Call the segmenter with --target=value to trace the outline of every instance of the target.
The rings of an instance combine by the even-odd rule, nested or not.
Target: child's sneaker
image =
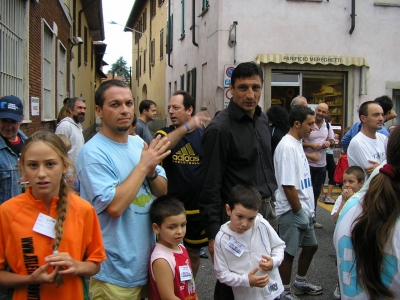
[[[333,294],[333,299],[335,300],[339,300],[341,299],[340,288],[339,290],[339,285],[337,285],[335,290]]]
[[[303,286],[296,285],[296,283],[293,284],[292,289],[292,293],[295,295],[301,295],[305,294],[314,295],[318,295],[322,294],[323,290],[321,286],[317,286],[312,284],[307,281],[306,280]]]
[[[279,299],[282,300],[300,300],[299,298],[290,292],[289,293],[285,295],[281,294]]]

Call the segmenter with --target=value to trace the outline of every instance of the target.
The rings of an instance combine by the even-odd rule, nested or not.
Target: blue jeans
[[[322,167],[316,167],[310,166],[311,179],[313,188],[314,198],[314,224],[315,222],[317,201],[319,197],[323,183],[324,183],[326,175],[326,166]]]

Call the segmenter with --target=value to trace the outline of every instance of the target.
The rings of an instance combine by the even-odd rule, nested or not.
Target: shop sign
[[[38,116],[39,114],[39,98],[37,97],[31,97],[31,116]]]
[[[364,58],[360,57],[356,57],[321,55],[312,55],[290,54],[259,54],[256,59],[256,63],[285,63],[290,64],[294,63],[301,64],[310,64],[335,65],[339,65],[352,66],[350,65],[359,66],[368,66]]]

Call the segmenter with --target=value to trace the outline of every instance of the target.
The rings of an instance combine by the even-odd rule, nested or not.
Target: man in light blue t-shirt
[[[156,239],[152,232],[149,214],[149,210],[152,199],[152,194],[156,197],[167,194],[167,182],[165,172],[158,164],[171,152],[167,149],[169,145],[168,139],[156,138],[147,146],[139,136],[130,136],[129,131],[134,115],[133,97],[129,88],[123,81],[113,80],[104,82],[98,89],[95,96],[96,111],[102,122],[102,127],[99,133],[85,144],[78,156],[77,163],[77,172],[81,185],[81,197],[92,203],[98,215],[102,231],[107,260],[102,263],[100,272],[91,278],[89,290],[91,299],[119,299],[140,300],[142,287],[147,283],[149,258]]]

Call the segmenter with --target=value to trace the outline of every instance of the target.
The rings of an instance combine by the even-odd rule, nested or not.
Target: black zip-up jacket
[[[203,168],[204,168],[203,187],[199,200],[199,206],[202,217],[202,221],[209,239],[214,239],[220,228],[221,224],[225,222],[225,205],[228,200],[231,189],[238,184],[251,185],[259,191],[263,199],[271,197],[277,188],[273,165],[268,117],[262,111],[257,105],[253,119],[249,116],[234,102],[230,101],[229,106],[217,115],[206,129],[202,138]]]

